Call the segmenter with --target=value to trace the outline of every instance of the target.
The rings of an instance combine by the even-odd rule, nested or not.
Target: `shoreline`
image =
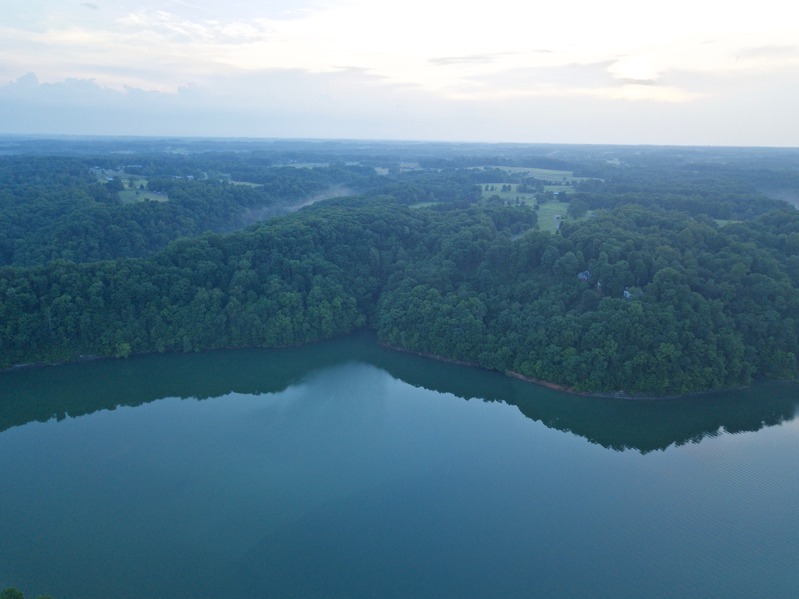
[[[590,397],[608,399],[618,399],[640,401],[652,401],[678,399],[704,394],[720,393],[726,391],[744,389],[748,387],[739,387],[693,391],[685,394],[656,395],[638,394],[630,393],[622,390],[614,391],[597,392],[581,391],[565,385],[532,377],[510,370],[506,371],[487,369],[476,363],[444,357],[429,353],[406,349],[385,343],[378,340],[378,344],[388,349],[438,361],[496,372],[515,379],[547,388],[556,391],[582,397]]]
[[[55,361],[29,362],[13,364],[5,368],[0,369],[0,373],[29,369],[55,367],[71,364],[95,361],[104,360],[108,360],[125,359],[112,356],[105,356],[97,354],[95,355],[81,355],[74,359],[67,359]]]
[[[570,387],[552,382],[527,376],[513,371],[504,371],[505,375],[519,380],[548,388],[557,391],[583,397],[591,397],[612,399],[641,400],[652,401],[684,398],[693,395],[725,391],[723,389],[689,392],[691,393],[680,395],[654,395],[634,394],[621,390],[613,392],[596,392],[580,391]]]
[[[744,389],[749,386],[693,391],[683,394],[658,395],[630,393],[624,390],[597,392],[581,391],[569,386],[529,376],[513,371],[505,371],[488,369],[476,363],[403,348],[382,342],[375,337],[376,343],[380,346],[393,351],[415,355],[426,359],[500,373],[511,378],[543,387],[551,390],[576,396],[609,399],[638,400],[650,401],[676,399],[684,398],[702,394],[709,394]],[[81,355],[75,359],[46,362],[31,362],[14,364],[6,368],[0,369],[0,373],[94,361],[127,359],[114,356],[95,355]],[[354,331],[350,333],[300,344],[260,349],[282,349],[326,341],[330,339],[349,335],[358,332]],[[210,351],[244,349],[249,348],[227,347],[199,351]],[[163,352],[142,352],[129,355],[129,357],[154,354]],[[164,352],[168,353],[197,353],[195,352]]]

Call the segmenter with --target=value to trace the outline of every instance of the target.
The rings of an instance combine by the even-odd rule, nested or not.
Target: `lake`
[[[30,598],[47,593],[55,599],[121,597],[799,597],[799,384],[761,383],[747,390],[655,401],[575,397],[493,373],[390,351],[365,334],[299,348],[147,356],[0,373],[0,587],[17,586]]]

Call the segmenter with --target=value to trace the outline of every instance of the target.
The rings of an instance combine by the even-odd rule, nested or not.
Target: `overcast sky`
[[[135,0],[0,0],[0,133],[216,136],[447,140],[529,142],[799,146],[799,5],[791,1],[677,0],[656,3],[639,0],[553,0],[547,4],[509,0],[474,3],[446,0]]]

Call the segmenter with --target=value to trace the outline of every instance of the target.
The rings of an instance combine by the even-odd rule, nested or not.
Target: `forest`
[[[796,378],[799,368],[799,214],[794,207],[799,155],[794,150],[315,142],[226,142],[210,140],[17,140],[10,140],[0,158],[0,368],[156,352],[186,352],[222,348],[291,346],[371,328],[385,345],[555,384],[579,392],[666,396],[747,385],[755,378]],[[557,228],[546,231],[541,215],[556,211]]]

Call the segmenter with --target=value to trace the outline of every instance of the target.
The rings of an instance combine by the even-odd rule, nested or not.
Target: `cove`
[[[386,350],[365,334],[299,348],[148,356],[0,373],[0,588],[15,585],[31,597],[44,592],[56,597],[487,597],[572,596],[617,597],[752,596],[793,597],[799,593],[798,426],[799,384],[762,383],[745,390],[654,402],[571,396],[493,373]]]

